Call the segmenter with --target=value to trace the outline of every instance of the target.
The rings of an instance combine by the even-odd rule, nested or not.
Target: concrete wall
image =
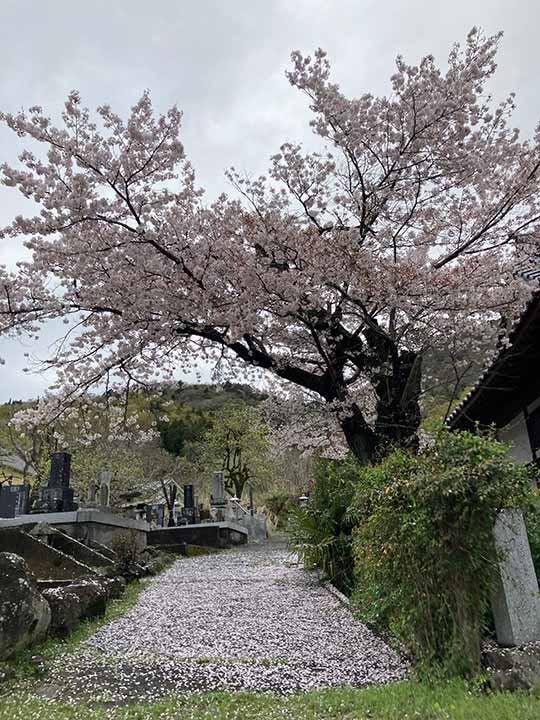
[[[83,577],[90,577],[95,575],[94,570],[62,552],[31,536],[27,533],[18,529],[0,529],[0,551],[14,553],[24,558],[30,570],[38,580],[66,580]]]
[[[514,418],[505,426],[498,431],[498,436],[501,441],[513,443],[509,454],[516,463],[525,463],[529,462],[533,459],[531,447],[524,413],[522,412]]]
[[[147,531],[134,528],[95,522],[80,522],[71,524],[60,524],[56,526],[81,543],[94,542],[112,548],[114,544],[115,539],[128,533],[133,536],[140,551],[147,546]]]
[[[50,528],[51,532],[46,538],[46,540],[50,546],[62,552],[91,567],[104,570],[110,567],[114,567],[114,560],[87,546],[70,535],[64,534],[57,528]]]
[[[148,533],[148,541],[150,545],[167,546],[179,545],[183,543],[212,547],[223,548],[246,543],[248,534],[246,529],[231,523],[223,522],[221,523],[205,523],[153,530]]]
[[[233,523],[245,528],[248,532],[248,536],[249,542],[253,542],[258,543],[263,542],[268,538],[267,519],[265,514],[261,513],[257,513],[253,515],[236,513],[233,510],[231,519]]]
[[[147,532],[150,526],[146,522],[132,519],[97,510],[83,509],[77,511],[69,512],[30,514],[4,520],[0,518],[0,527],[32,527],[39,523],[44,523],[60,529],[81,542],[94,541],[111,548],[115,537],[128,532],[133,535],[140,550],[145,548],[147,541]]]

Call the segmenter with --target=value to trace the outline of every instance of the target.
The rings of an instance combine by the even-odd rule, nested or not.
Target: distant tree
[[[231,495],[241,499],[247,486],[259,488],[272,481],[274,469],[274,463],[268,438],[268,431],[262,420],[258,410],[249,406],[231,404],[213,416],[213,423],[199,441],[191,446],[191,454],[196,457],[204,473],[208,475],[213,471],[220,470],[224,471],[225,489]]]
[[[195,442],[199,440],[211,424],[211,422],[208,415],[184,405],[178,405],[170,409],[166,419],[158,423],[157,428],[160,434],[162,448],[175,455],[181,455],[185,448],[186,444]]]

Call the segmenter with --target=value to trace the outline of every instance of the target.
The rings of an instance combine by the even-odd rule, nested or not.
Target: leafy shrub
[[[113,538],[112,544],[112,548],[116,555],[116,563],[119,568],[127,567],[131,564],[138,562],[140,555],[140,551],[138,546],[136,533],[132,531],[127,530],[116,533]]]
[[[354,578],[351,545],[351,535],[353,527],[348,516],[349,506],[352,500],[360,466],[355,459],[351,457],[345,461],[319,461],[315,471],[315,482],[306,508],[291,506],[289,514],[288,530],[290,547],[299,554],[307,568],[318,567],[322,569],[334,585],[347,595],[351,592]]]
[[[506,446],[490,438],[466,432],[454,433],[442,430],[438,433],[433,447],[418,456],[397,450],[380,464],[360,470],[349,518],[355,525],[353,548],[356,577],[354,604],[364,619],[384,628],[406,643],[422,666],[441,665],[446,672],[464,674],[475,672],[479,666],[482,631],[491,589],[496,578],[497,557],[492,540],[492,527],[500,508],[524,505],[530,492],[528,468],[516,465],[508,458]]]
[[[267,513],[270,520],[277,528],[284,528],[286,525],[291,502],[289,495],[284,492],[277,491],[271,495],[267,496],[264,501],[264,508]]]
[[[526,509],[525,517],[528,537],[533,561],[537,577],[540,578],[540,493],[536,489],[531,495],[530,501]]]

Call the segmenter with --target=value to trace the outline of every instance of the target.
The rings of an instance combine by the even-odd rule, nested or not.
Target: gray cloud
[[[264,171],[270,157],[284,140],[311,142],[307,103],[287,82],[283,75],[293,48],[310,52],[319,45],[328,51],[334,67],[335,78],[350,95],[387,92],[395,55],[400,53],[413,62],[430,52],[443,62],[453,41],[462,40],[473,25],[480,25],[489,33],[504,29],[497,76],[492,86],[495,97],[515,90],[519,97],[516,124],[529,134],[540,116],[540,97],[537,90],[537,31],[540,21],[540,4],[532,0],[455,0],[450,4],[423,0],[211,0],[156,0],[150,3],[139,0],[94,0],[90,3],[61,0],[2,0],[0,7],[1,110],[13,110],[40,103],[54,116],[59,114],[68,91],[77,87],[90,108],[108,102],[123,114],[148,87],[157,109],[163,110],[175,102],[184,110],[184,143],[202,184],[211,198],[226,187],[222,172],[231,165],[254,174]],[[46,385],[46,378],[25,376],[20,369],[28,363],[18,342],[2,340],[0,354],[9,361],[2,369],[1,399],[33,395]],[[0,225],[28,207],[12,190],[0,190]],[[0,128],[0,161],[13,161],[21,145],[5,128]],[[0,262],[13,263],[21,257],[21,245],[0,242]],[[55,334],[50,331],[34,352],[42,357]]]

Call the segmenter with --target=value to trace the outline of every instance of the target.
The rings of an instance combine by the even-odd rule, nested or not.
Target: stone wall
[[[16,554],[24,558],[29,569],[38,580],[67,580],[82,577],[93,577],[95,573],[93,569],[62,552],[52,547],[38,538],[33,537],[26,532],[18,529],[0,529],[0,552],[7,552]]]

